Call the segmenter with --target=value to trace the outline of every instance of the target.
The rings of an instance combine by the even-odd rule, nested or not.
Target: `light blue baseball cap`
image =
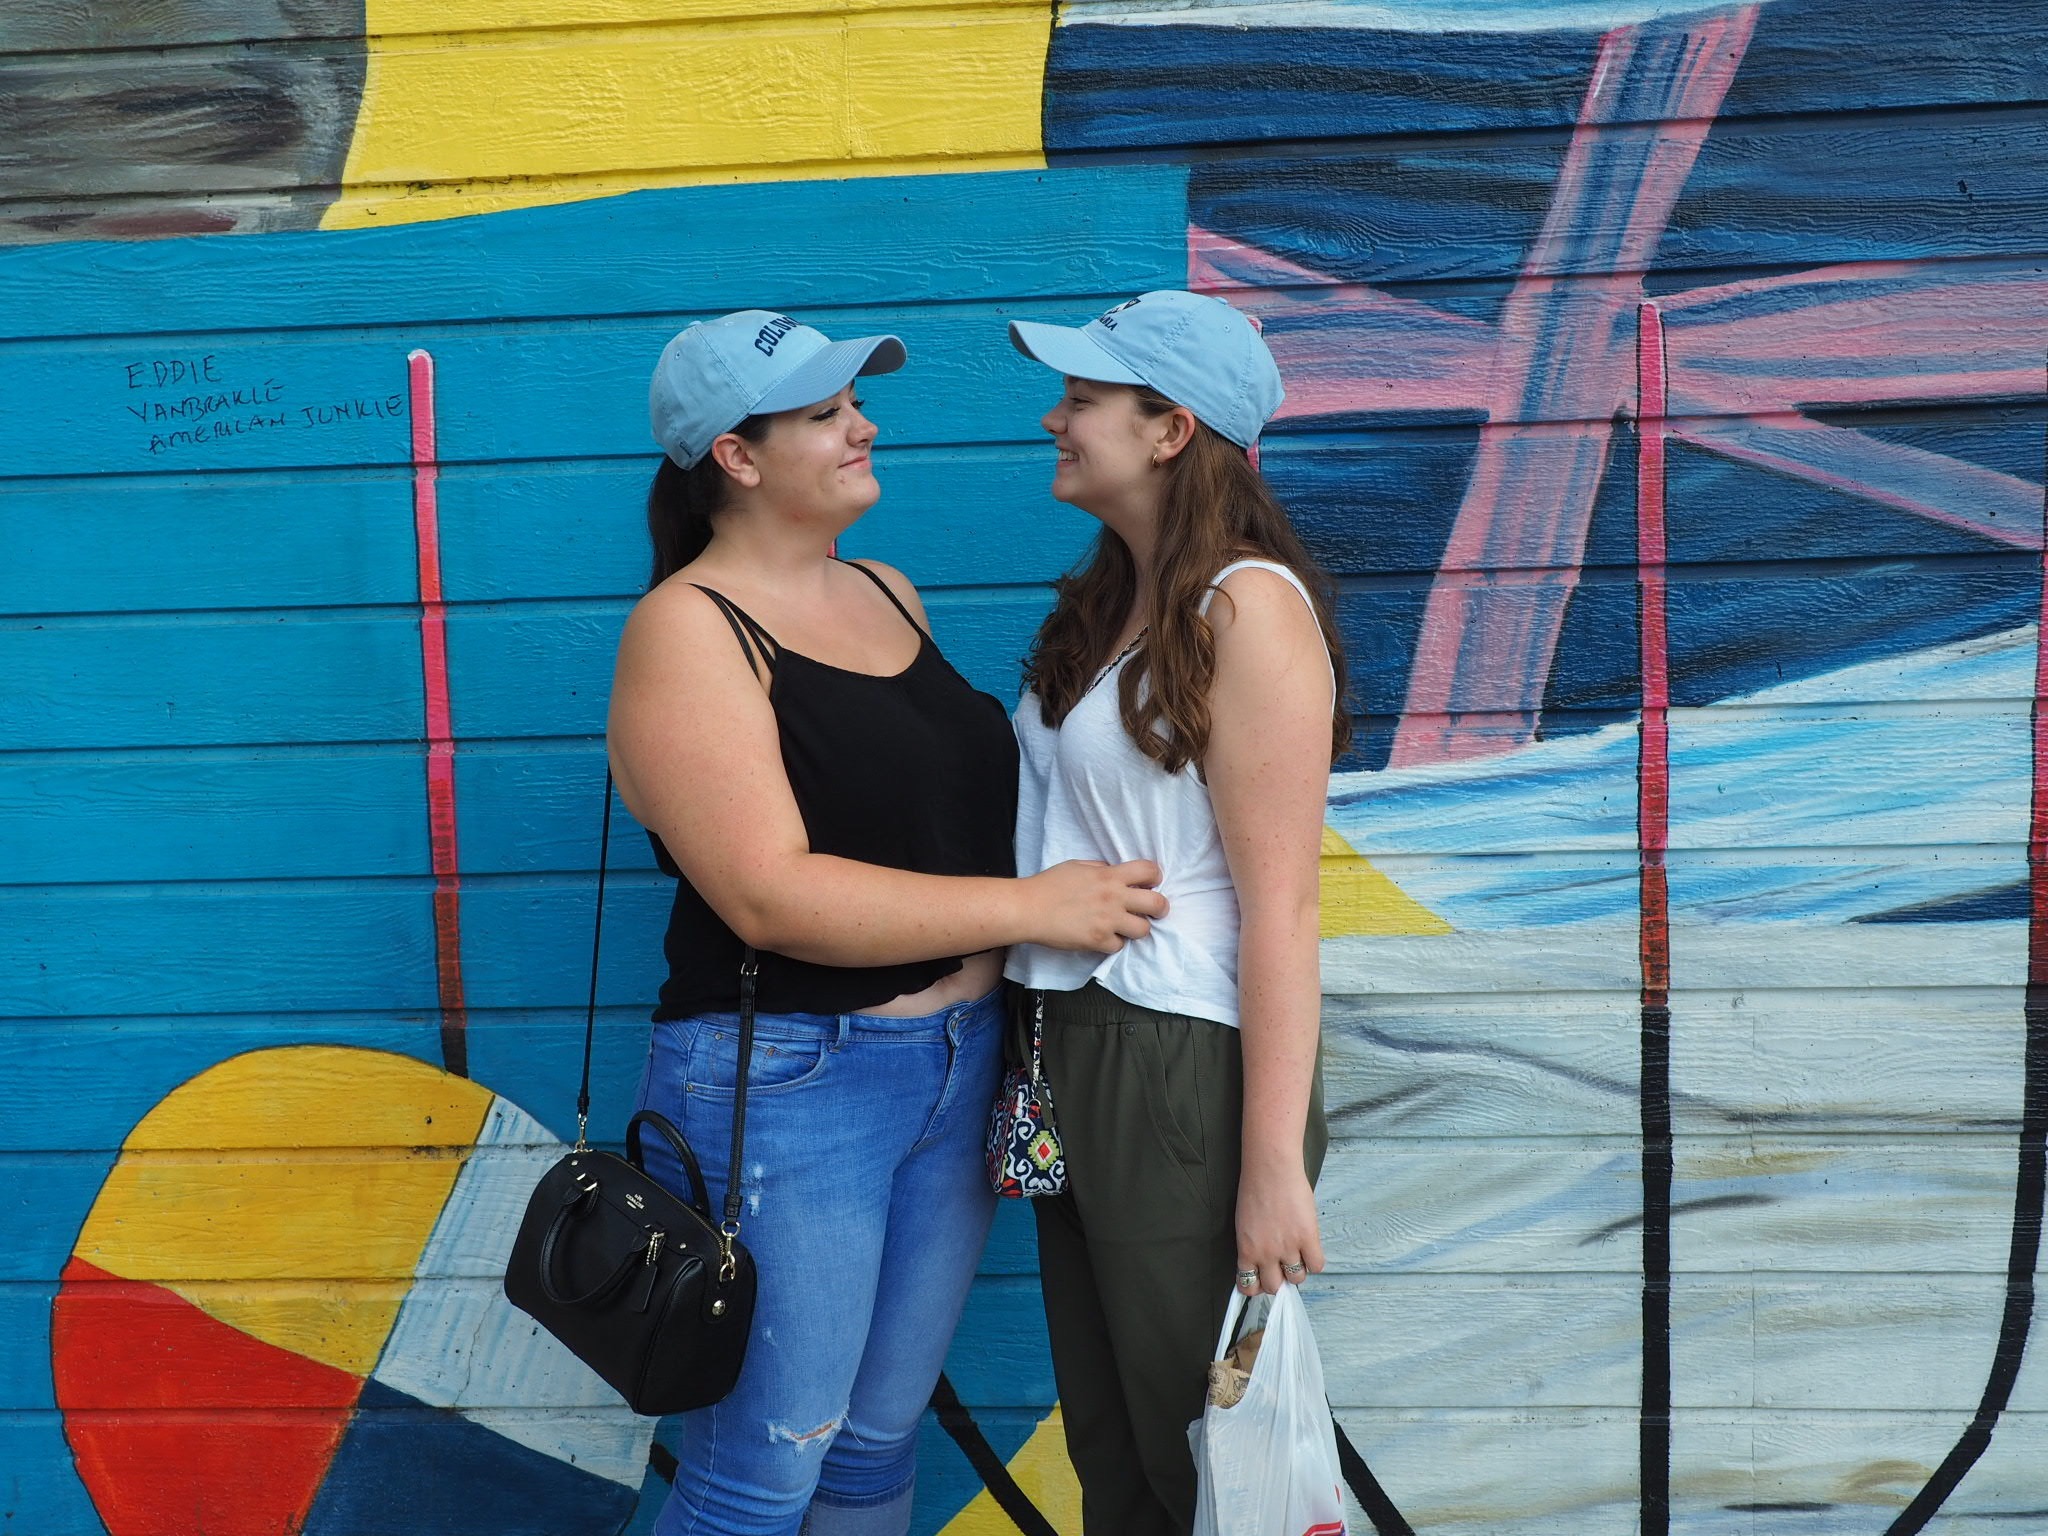
[[[651,433],[670,458],[685,469],[702,459],[715,439],[751,415],[795,409],[829,399],[855,377],[892,372],[904,364],[907,352],[897,336],[883,335],[833,342],[819,331],[772,310],[744,310],[689,326],[668,342],[654,370],[649,393]]]
[[[1117,305],[1083,327],[1074,328],[1029,321],[1011,321],[1009,334],[1017,350],[1067,376],[1117,384],[1143,384],[1190,410],[1198,420],[1247,450],[1284,399],[1284,390],[1271,351],[1248,319],[1222,299],[1180,290],[1156,290]]]

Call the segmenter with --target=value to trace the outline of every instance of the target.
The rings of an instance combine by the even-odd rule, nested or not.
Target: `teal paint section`
[[[380,230],[325,232],[316,240],[244,236],[231,254],[209,240],[68,244],[0,250],[0,283],[8,301],[0,334],[20,338],[179,336],[166,355],[190,355],[182,339],[215,331],[382,326],[397,320],[551,320],[571,328],[620,316],[723,311],[758,304],[769,289],[791,313],[859,305],[916,307],[1023,297],[1117,292],[1184,274],[1185,167],[1158,165],[689,188]]]
[[[231,1055],[317,1041],[440,1059],[405,354],[435,357],[470,1074],[571,1137],[602,763],[598,744],[613,645],[644,572],[645,375],[659,344],[688,319],[758,302],[784,306],[834,332],[888,328],[907,338],[914,364],[870,393],[884,431],[884,504],[846,540],[846,552],[891,560],[919,580],[946,652],[978,685],[1009,695],[1050,578],[1079,552],[1090,525],[1044,495],[1050,468],[1037,426],[1048,382],[1003,341],[1007,318],[1080,319],[1108,297],[1185,280],[1185,170],[1124,168],[684,190],[393,230],[0,250],[0,356],[22,409],[0,418],[8,550],[0,571],[0,990],[0,1174],[9,1190],[0,1278],[0,1532],[79,1536],[102,1529],[74,1472],[52,1396],[48,1320],[55,1280],[125,1136],[168,1091]],[[592,1129],[615,1129],[638,1081],[669,893],[629,823],[614,836]],[[968,1376],[987,1383],[990,1436],[1011,1454],[1048,1404],[1026,1211],[1008,1213],[975,1294]],[[955,1498],[956,1469],[932,1474],[926,1500]],[[1000,1359],[1041,1362],[1035,1375],[993,1369]],[[651,1477],[636,1527],[665,1490]]]
[[[647,362],[680,326],[718,312],[678,296],[672,307],[641,317],[573,322],[495,320],[480,326],[397,311],[382,326],[346,330],[249,332],[168,343],[159,338],[14,343],[6,348],[15,386],[48,407],[0,421],[0,474],[8,477],[400,465],[409,461],[405,355],[421,347],[436,357],[439,451],[442,463],[526,462],[652,454],[646,419]],[[1051,396],[1029,362],[1008,347],[1004,327],[1013,317],[1077,323],[1118,290],[1103,288],[1078,299],[1013,296],[927,308],[881,308],[867,300],[802,310],[830,331],[863,334],[886,328],[901,333],[914,361],[910,368],[863,387],[889,441],[924,445],[971,444],[1031,439]],[[207,372],[213,381],[155,386],[152,370],[167,364]]]

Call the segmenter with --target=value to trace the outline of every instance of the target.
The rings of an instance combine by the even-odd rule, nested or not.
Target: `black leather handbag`
[[[612,789],[608,774],[581,1088],[577,1102],[578,1142],[541,1180],[529,1202],[508,1262],[504,1294],[614,1388],[638,1414],[661,1415],[712,1404],[730,1393],[743,1362],[755,1304],[757,1272],[739,1237],[747,1072],[753,1045],[757,954],[747,948],[741,968],[739,1053],[728,1182],[722,1218],[715,1226],[699,1162],[676,1126],[655,1111],[640,1111],[627,1124],[624,1158],[587,1145],[589,1084]],[[690,1185],[687,1201],[654,1180],[642,1168],[643,1131],[650,1128],[671,1146]]]

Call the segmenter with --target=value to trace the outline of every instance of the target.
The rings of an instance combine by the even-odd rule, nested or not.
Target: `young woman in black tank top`
[[[835,560],[834,543],[879,497],[870,457],[876,433],[853,393],[854,378],[899,367],[902,345],[886,336],[836,344],[780,314],[752,310],[689,328],[665,350],[650,393],[655,438],[667,451],[648,503],[655,573],[621,640],[608,733],[620,791],[679,884],[665,945],[669,962],[640,1099],[681,1124],[713,1189],[723,1188],[736,1060],[733,1020],[743,944],[760,951],[756,1045],[748,1071],[746,1237],[762,1276],[753,1335],[742,1379],[726,1401],[686,1416],[673,1488],[656,1533],[770,1531],[891,1536],[908,1528],[917,1425],[966,1294],[992,1211],[980,1143],[1000,1068],[1000,951],[1018,941],[1112,953],[1165,911],[1153,865],[1070,863],[1018,881],[1011,846],[1017,760],[1004,706],[962,680],[932,643],[915,590],[893,569]]]

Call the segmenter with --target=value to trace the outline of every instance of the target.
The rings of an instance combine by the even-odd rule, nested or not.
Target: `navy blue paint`
[[[918,1477],[916,1504],[924,1519],[913,1526],[913,1536],[925,1536],[944,1527],[932,1524],[934,1517],[949,1520],[982,1492],[983,1484],[962,1452],[940,1426],[935,1416],[927,1412],[918,1430]],[[1007,1462],[1024,1445],[1043,1417],[1043,1410],[987,1408],[974,1406],[973,1418],[997,1454]]]
[[[598,1536],[620,1530],[631,1516],[639,1493],[509,1440],[450,1411],[432,1408],[371,1378],[368,1382],[306,1521],[305,1536]]]
[[[1674,442],[1669,447],[1668,510],[1673,576],[1671,609],[1674,703],[1698,704],[2031,621],[2036,583],[2032,557],[1968,532]],[[1357,434],[1276,436],[1265,462],[1269,476],[1319,559],[1336,572],[1370,579],[1342,581],[1338,617],[1351,665],[1354,706],[1368,716],[1350,762],[1363,768],[1383,765],[1406,687],[1429,584],[1462,499],[1475,429],[1452,426]],[[1552,736],[1597,728],[1636,709],[1633,434],[1619,429],[1588,534],[1586,565],[1567,611],[1544,707],[1543,734]],[[2031,406],[1872,417],[1876,432],[2015,473],[2038,426]]]
[[[1855,261],[2032,255],[2042,244],[2038,212],[2031,199],[2048,166],[2048,121],[2033,113],[2004,112],[1974,121],[1903,119],[1845,128],[1826,122],[1795,131],[1724,122],[1712,130],[1654,256],[1646,288],[1654,295],[1713,282],[1712,269],[1769,264],[1808,267]],[[1547,212],[1567,148],[1563,142],[1451,142],[1398,151],[1356,151],[1305,158],[1235,157],[1195,165],[1189,183],[1190,222],[1341,280],[1387,282],[1496,278],[1521,271]],[[1600,261],[1567,249],[1552,263],[1553,272],[1598,272]],[[1826,166],[1826,176],[1788,175],[1788,161]]]
[[[1577,117],[1597,41],[1595,31],[1443,32],[1326,28],[1074,24],[1056,28],[1048,60],[1045,138],[1049,155],[1063,159],[1094,151],[1221,145],[1264,139],[1366,138],[1570,126]],[[1949,6],[1902,7],[1893,0],[1773,0],[1764,7],[1725,115],[1827,114],[1906,106],[2022,102],[2048,96],[2048,23],[2030,0],[1969,0]]]
[[[1598,39],[1591,33],[1386,33],[1367,29],[1073,24],[1055,28],[1046,69],[1045,147],[1055,161],[1081,152],[1280,139],[1310,139],[1545,125],[1572,121]]]
[[[2029,887],[2022,882],[1938,901],[1918,904],[1852,919],[1859,922],[1878,923],[1938,923],[2025,920],[2029,915]]]

